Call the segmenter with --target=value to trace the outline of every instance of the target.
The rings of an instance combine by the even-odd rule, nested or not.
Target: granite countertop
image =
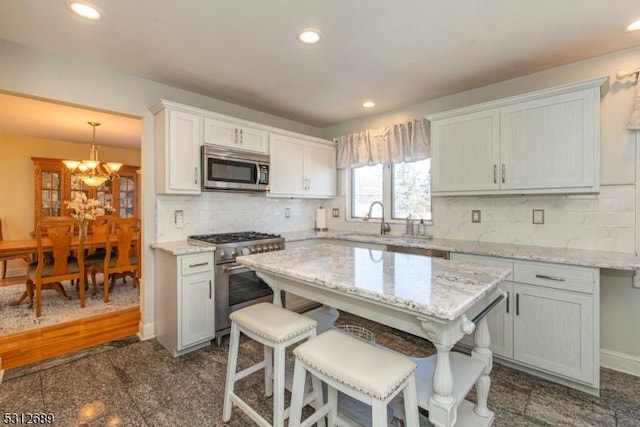
[[[216,248],[215,245],[194,245],[189,243],[185,240],[182,241],[164,242],[155,243],[151,244],[151,248],[161,250],[166,252],[172,255],[182,255],[194,253],[205,252],[214,252]]]
[[[456,262],[443,259],[373,250],[327,243],[317,245],[238,257],[237,262],[257,270],[289,277],[345,293],[359,296],[393,306],[414,311],[419,314],[450,320],[454,319],[463,314],[507,277],[512,271],[500,267]]]
[[[495,243],[449,239],[431,239],[407,237],[400,235],[378,235],[341,231],[316,232],[312,231],[299,231],[301,232],[281,233],[286,242],[298,241],[312,239],[330,239],[377,244],[437,249],[445,251],[479,255],[556,263],[622,270],[640,270],[640,258],[633,254],[590,250],[557,248],[515,244]]]

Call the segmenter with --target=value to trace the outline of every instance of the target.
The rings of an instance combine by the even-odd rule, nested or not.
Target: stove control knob
[[[251,252],[249,248],[247,247],[243,247],[241,250],[241,254],[244,255],[249,255]]]
[[[227,255],[227,253],[223,250],[222,249],[219,253],[219,256],[221,260],[225,259]]]
[[[258,252],[257,248],[255,247],[257,246],[252,246],[251,249],[251,253],[254,254]]]
[[[262,246],[256,246],[256,249],[257,253],[262,253],[263,251],[263,250]]]
[[[234,258],[237,256],[237,253],[235,249],[233,249],[231,253],[231,257]]]
[[[275,250],[274,246],[273,244],[269,244],[269,251],[271,251]]]

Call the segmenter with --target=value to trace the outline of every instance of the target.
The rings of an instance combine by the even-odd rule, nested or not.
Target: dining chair
[[[109,302],[109,293],[113,288],[118,276],[124,276],[129,275],[133,278],[133,287],[139,287],[140,269],[139,270],[140,250],[139,240],[141,225],[141,220],[137,217],[130,218],[111,218],[108,223],[107,230],[107,235],[105,241],[105,254],[104,258],[93,261],[91,269],[91,278],[92,282],[96,282],[96,274],[103,273],[104,302]]]
[[[9,305],[19,305],[25,298],[29,298],[29,308],[33,307],[34,294],[36,305],[36,317],[41,317],[42,289],[52,289],[57,291],[64,300],[71,300],[65,291],[62,282],[68,280],[79,280],[79,295],[81,308],[85,306],[85,291],[84,254],[83,241],[76,238],[79,232],[80,222],[68,217],[44,217],[38,223],[36,229],[37,251],[37,260],[29,264],[25,293],[17,300]],[[50,242],[50,245],[45,245],[46,241]],[[77,242],[77,246],[73,243]]]
[[[33,258],[32,256],[16,255],[12,255],[8,256],[4,256],[0,257],[0,263],[2,266],[2,274],[1,278],[4,279],[6,278],[7,270],[7,261],[17,259],[21,259],[29,263],[31,262]],[[0,241],[4,240],[3,239],[2,225],[2,221],[0,218]]]
[[[92,295],[97,295],[97,282],[93,278],[90,282],[89,278],[92,273],[93,265],[94,262],[104,259],[106,251],[105,246],[100,247],[91,247],[86,249],[84,258],[85,268],[85,282],[87,287],[91,282],[93,290]],[[109,215],[102,216],[99,216],[89,222],[90,233],[89,240],[104,241],[107,235],[109,220],[113,217]]]

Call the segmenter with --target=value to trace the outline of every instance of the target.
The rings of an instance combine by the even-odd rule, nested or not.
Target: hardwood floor
[[[126,310],[90,317],[74,321],[20,333],[0,337],[0,356],[2,360],[2,369],[9,369],[40,361],[67,353],[135,335],[138,331],[140,318],[140,311],[137,306]]]
[[[1,369],[10,369],[41,361],[75,351],[116,340],[136,335],[138,333],[140,318],[140,307],[133,307],[124,310],[88,317],[74,321],[54,325],[15,334],[0,336],[0,347]],[[23,277],[0,279],[0,286],[7,286],[25,282]]]

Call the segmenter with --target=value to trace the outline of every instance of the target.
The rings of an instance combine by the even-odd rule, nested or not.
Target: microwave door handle
[[[260,165],[259,163],[255,163],[256,171],[256,180],[255,184],[258,185],[259,185],[260,181]]]

